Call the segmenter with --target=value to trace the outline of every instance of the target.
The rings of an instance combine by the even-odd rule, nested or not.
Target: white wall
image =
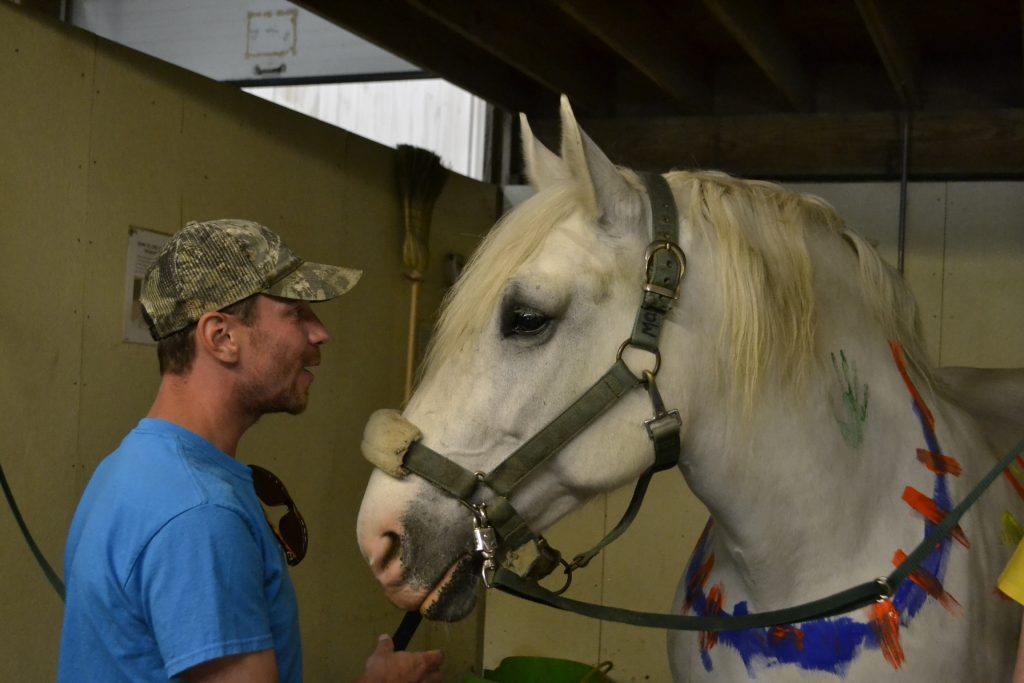
[[[488,107],[484,101],[440,79],[414,79],[416,80],[289,86],[251,87],[246,91],[393,148],[399,144],[409,144],[431,150],[439,155],[445,167],[472,178],[483,180],[485,148],[487,136]]]
[[[352,34],[287,0],[219,0],[215,2],[191,0],[75,0],[70,3],[72,24],[101,36],[215,80],[234,81],[261,78],[255,69],[274,69],[284,64],[285,72],[266,74],[267,78],[284,77],[291,78],[308,77],[338,78],[420,72],[419,68]]]

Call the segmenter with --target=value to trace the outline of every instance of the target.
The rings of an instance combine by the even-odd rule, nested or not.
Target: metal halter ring
[[[889,582],[888,578],[884,576],[876,578],[875,583],[879,585],[880,589],[879,597],[876,600],[877,603],[883,603],[891,599],[895,594],[895,589]]]
[[[631,339],[626,339],[620,346],[616,355],[616,360],[621,362],[623,353],[627,347],[633,346],[654,355],[655,359],[655,364],[653,370],[649,371],[651,374],[656,376],[660,368],[661,362],[661,357],[660,350],[656,348],[653,350],[647,349],[634,345]]]

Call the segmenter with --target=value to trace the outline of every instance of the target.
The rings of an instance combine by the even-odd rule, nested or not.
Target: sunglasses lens
[[[253,465],[249,465],[252,471],[254,488],[261,501],[266,505],[272,506],[285,505],[289,500],[288,493],[278,478],[267,470]]]
[[[294,555],[294,560],[289,564],[296,564],[303,559],[306,553],[308,544],[308,539],[306,529],[302,519],[297,512],[290,511],[281,518],[278,524],[278,528],[282,538]]]
[[[307,551],[308,539],[305,523],[284,486],[274,474],[265,469],[255,465],[250,465],[255,491],[263,505],[271,507],[286,505],[289,511],[281,517],[276,526],[268,515],[267,520],[285,551],[287,563],[294,566],[302,560]]]

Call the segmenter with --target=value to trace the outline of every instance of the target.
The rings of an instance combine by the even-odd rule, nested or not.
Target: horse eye
[[[550,322],[550,318],[544,314],[534,309],[519,305],[506,307],[503,313],[501,324],[501,332],[503,337],[518,336],[529,336],[538,334],[546,329]]]

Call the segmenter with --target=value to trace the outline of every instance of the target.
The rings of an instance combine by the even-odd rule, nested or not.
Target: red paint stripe
[[[715,616],[722,613],[722,605],[724,601],[724,592],[721,584],[716,584],[709,590],[707,601],[707,616]],[[717,643],[719,635],[718,632],[705,631],[700,634],[700,646],[701,650],[706,652],[714,647]]]
[[[905,661],[905,657],[899,638],[899,613],[890,599],[880,603],[876,603],[869,608],[869,620],[879,644],[884,658],[895,670],[899,670]]]
[[[777,626],[770,629],[769,634],[770,638],[777,644],[787,641],[793,642],[795,648],[798,652],[803,651],[805,634],[801,630],[789,627]]]
[[[1004,469],[1003,474],[1010,483],[1020,498],[1024,501],[1024,487],[1008,469]]]
[[[937,474],[950,474],[954,476],[959,476],[963,470],[957,460],[949,456],[919,448],[917,451],[918,460],[924,464],[929,470]]]
[[[682,612],[684,614],[688,613],[691,608],[693,602],[699,593],[703,591],[707,581],[714,566],[715,558],[714,553],[710,553],[706,560],[699,567],[687,585],[687,590]]]
[[[941,583],[932,573],[923,568],[918,568],[910,574],[909,578],[930,596],[935,599],[952,615],[958,617],[963,617],[962,607],[956,599],[946,592]],[[907,558],[905,553],[898,549],[894,554],[892,562],[895,567],[899,567]]]
[[[930,430],[934,432],[935,424],[933,415],[925,403],[912,381],[907,370],[903,349],[898,342],[890,340],[889,342],[890,348],[899,371],[907,388],[925,420]]]
[[[906,486],[902,498],[914,509],[934,524],[939,524],[947,516],[947,512],[939,509],[934,501],[912,487]],[[952,537],[966,548],[970,548],[970,543],[959,525],[955,525],[951,533]]]

